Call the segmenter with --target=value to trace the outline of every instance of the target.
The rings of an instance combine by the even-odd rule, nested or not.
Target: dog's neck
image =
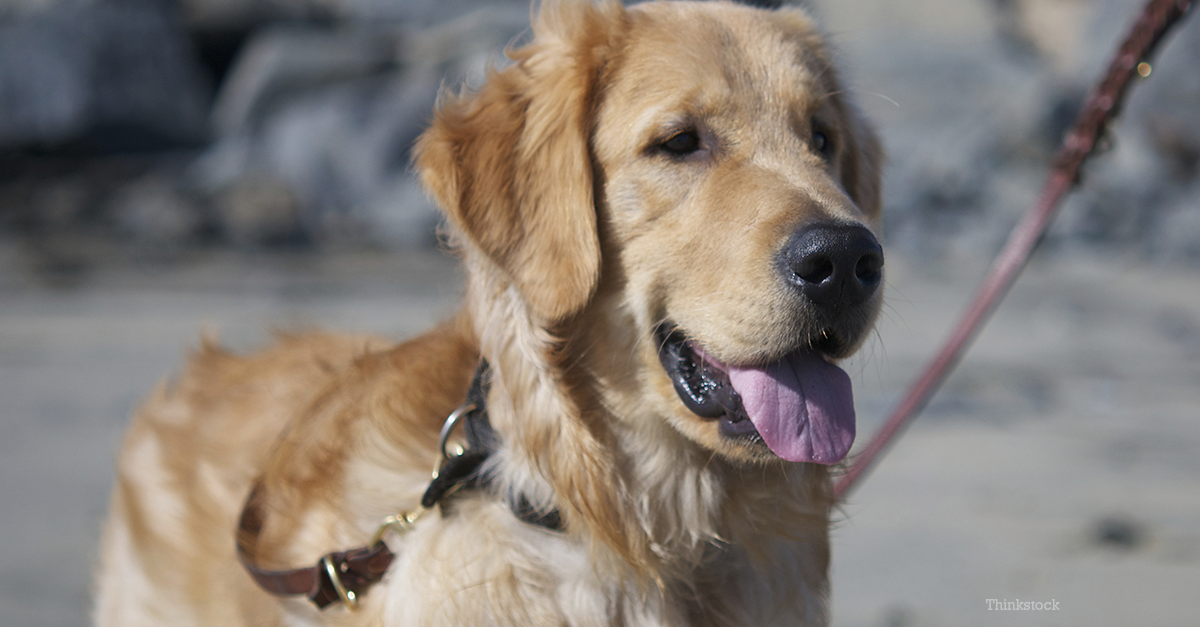
[[[637,360],[636,335],[608,332],[607,338],[619,345],[589,348],[587,336],[565,322],[552,328],[535,318],[521,294],[493,267],[494,272],[472,272],[466,300],[483,355],[493,368],[493,384],[488,403],[492,422],[504,442],[487,467],[507,498],[524,498],[541,511],[561,510],[569,535],[587,544],[596,560],[643,579],[686,579],[716,553],[733,550],[754,553],[780,541],[825,543],[829,500],[824,468],[811,465],[744,466],[728,462],[687,439],[660,416],[636,401],[641,395],[626,382],[598,381],[595,372],[613,369],[596,368],[592,361],[623,354],[629,361],[616,371],[635,373],[641,366]],[[486,259],[468,259],[468,263],[491,265]],[[611,395],[600,397],[601,386]]]

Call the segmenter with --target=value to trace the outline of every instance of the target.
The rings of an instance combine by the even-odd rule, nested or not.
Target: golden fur
[[[443,97],[431,127],[419,141],[417,166],[449,219],[451,237],[468,270],[464,313],[424,335],[394,347],[379,339],[313,335],[283,338],[268,350],[242,358],[205,344],[177,383],[159,388],[138,412],[125,440],[103,542],[95,615],[98,625],[790,625],[826,625],[829,489],[825,466],[787,463],[721,438],[714,423],[688,412],[659,363],[654,328],[669,319],[727,363],[754,363],[776,358],[816,332],[806,310],[780,288],[769,260],[789,234],[809,221],[833,218],[879,227],[879,154],[875,138],[846,101],[822,39],[799,10],[762,11],[721,2],[621,4],[547,0],[535,18],[532,43],[510,52],[514,64],[493,74],[477,93]],[[428,480],[440,423],[462,400],[481,354],[493,367],[488,413],[504,445],[487,463],[496,489],[461,493],[447,515],[425,517],[404,539],[388,539],[398,558],[354,614],[338,606],[320,613],[303,598],[279,599],[259,590],[238,564],[233,545],[237,518],[252,481],[261,476],[266,521],[256,557],[266,568],[306,567],[328,552],[364,545],[383,516],[415,508]],[[561,534],[519,521],[501,500],[520,493],[540,509],[559,509],[566,526]],[[674,160],[652,150],[684,124],[715,140],[706,152]],[[820,155],[810,143],[816,126],[834,142],[830,154]],[[879,307],[877,298],[859,314],[864,334]]]

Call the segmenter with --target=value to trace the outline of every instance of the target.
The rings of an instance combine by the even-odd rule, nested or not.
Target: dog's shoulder
[[[478,360],[478,350],[465,322],[457,318],[399,345],[382,338],[321,333],[279,334],[272,345],[251,354],[235,354],[208,340],[191,356],[178,379],[160,384],[138,411],[125,442],[117,480],[126,495],[129,521],[168,511],[191,520],[182,535],[219,535],[232,553],[232,524],[253,481],[265,488],[269,517],[264,534],[263,553],[284,562],[292,558],[290,547],[303,554],[313,542],[297,542],[294,528],[303,521],[350,522],[367,513],[357,512],[353,476],[392,476],[410,471],[429,472],[439,428],[446,415],[461,403]],[[175,493],[186,500],[167,507],[158,501]]]
[[[479,360],[477,346],[462,320],[456,319],[403,343],[380,350],[362,351],[330,370],[321,384],[308,391],[306,400],[294,409],[263,463],[258,481],[268,517],[259,546],[265,556],[281,565],[306,562],[345,543],[363,542],[355,535],[362,526],[377,522],[383,515],[414,505],[435,461],[438,432],[447,415],[462,403]]]

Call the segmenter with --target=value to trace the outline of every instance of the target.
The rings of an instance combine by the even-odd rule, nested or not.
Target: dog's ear
[[[875,131],[853,104],[846,103],[845,107],[847,123],[844,138],[846,144],[841,154],[840,171],[843,185],[847,193],[877,229],[880,225],[881,211],[882,171],[884,155],[881,143]]]
[[[579,310],[590,299],[600,272],[600,255],[589,140],[598,71],[605,57],[611,27],[603,22],[613,7],[581,3],[546,2],[535,20],[533,42],[508,53],[515,65],[492,73],[477,94],[444,95],[431,126],[416,144],[416,162],[425,186],[433,193],[456,228],[511,278],[535,313],[548,322],[556,322]]]

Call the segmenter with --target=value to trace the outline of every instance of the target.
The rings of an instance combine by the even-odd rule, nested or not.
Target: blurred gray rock
[[[113,219],[115,227],[119,233],[139,247],[162,249],[193,244],[205,227],[204,214],[199,202],[181,189],[175,171],[154,171],[124,185],[108,198],[108,213]]]
[[[530,4],[529,0],[181,0],[181,8],[190,25],[201,28],[238,28],[273,21],[310,21],[373,23],[385,22],[400,23],[416,27],[424,27],[449,21],[482,8],[517,8],[528,14]]]
[[[214,208],[221,232],[232,244],[245,248],[300,243],[306,236],[299,219],[295,197],[288,185],[284,182],[265,173],[252,173],[246,175],[223,190],[214,199]]]
[[[409,170],[409,150],[431,115],[438,91],[443,84],[479,83],[489,62],[496,61],[502,47],[528,26],[528,9],[484,8],[443,25],[421,31],[385,25],[350,24],[332,28],[299,25],[263,30],[248,42],[220,92],[212,114],[217,140],[196,162],[190,172],[192,183],[209,194],[222,194],[249,174],[271,177],[287,187],[294,196],[297,224],[313,241],[360,240],[385,245],[409,245],[433,241],[436,214]],[[243,207],[238,213],[251,213],[254,207]]]
[[[256,33],[247,43],[221,88],[212,111],[212,123],[218,138],[252,131],[251,126],[291,97],[300,96],[340,82],[383,73],[395,65],[397,42],[395,32],[351,28],[331,30],[295,25],[266,28]]]
[[[1164,203],[1155,228],[1146,242],[1146,255],[1153,259],[1171,262],[1200,263],[1200,185],[1194,185]]]
[[[54,146],[78,141],[87,150],[103,151],[157,147],[179,143],[195,143],[205,139],[209,89],[191,52],[188,39],[167,2],[129,0],[121,2],[55,3],[43,9],[0,15],[0,150],[32,146]]]
[[[881,128],[890,159],[885,180],[885,235],[889,245],[931,259],[960,255],[973,257],[998,251],[1015,222],[1034,203],[1065,133],[1072,124],[1084,97],[1096,81],[1144,4],[1139,0],[994,0],[995,31],[924,36],[912,31],[884,31],[856,37],[851,75],[859,97]],[[1200,40],[1200,28],[1193,21],[1180,24],[1160,51],[1150,79],[1136,86],[1110,137],[1113,149],[1093,157],[1085,167],[1082,186],[1070,197],[1047,239],[1053,247],[1098,246],[1165,259],[1193,259],[1200,233],[1187,213],[1200,212],[1200,185],[1195,184],[1200,153]]]

